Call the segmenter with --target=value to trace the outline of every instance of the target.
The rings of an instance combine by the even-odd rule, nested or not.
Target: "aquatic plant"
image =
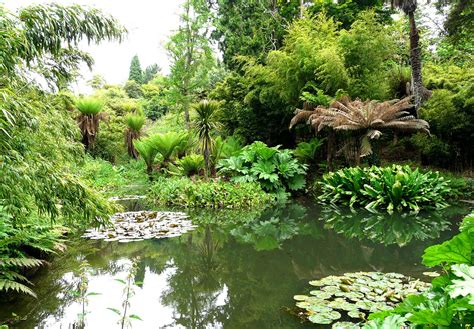
[[[318,183],[321,193],[318,198],[321,202],[344,205],[351,207],[364,207],[368,209],[374,209],[381,208],[391,212],[395,210],[405,210],[418,211],[423,208],[443,208],[447,206],[446,198],[450,195],[451,189],[447,180],[437,172],[429,171],[423,172],[418,169],[413,170],[409,166],[394,165],[387,167],[379,167],[373,166],[369,168],[354,167],[346,168],[333,172],[324,175],[322,180]]]
[[[295,191],[303,189],[306,183],[305,178],[305,173],[307,166],[298,162],[294,157],[293,152],[289,150],[280,150],[279,147],[268,147],[265,143],[257,141],[243,148],[238,155],[219,161],[218,168],[220,173],[230,177],[231,181],[240,183],[245,182],[258,182],[264,190],[273,193],[284,194],[288,191]]]
[[[134,314],[128,314],[130,306],[130,299],[135,295],[134,289],[134,285],[142,284],[140,282],[136,282],[134,278],[136,276],[140,259],[141,258],[137,258],[133,259],[128,272],[125,280],[119,279],[114,279],[124,286],[123,293],[122,309],[120,310],[116,308],[107,308],[119,316],[118,324],[120,325],[121,329],[128,328],[132,327],[132,320],[142,320],[138,315]]]
[[[83,260],[79,266],[79,278],[78,289],[74,290],[68,292],[74,297],[75,301],[81,304],[81,313],[78,314],[77,320],[74,324],[74,328],[85,328],[86,321],[86,315],[90,312],[86,311],[86,307],[89,301],[89,297],[94,296],[100,294],[93,292],[88,292],[89,282],[88,274],[90,266],[87,260]]]
[[[262,190],[259,184],[249,182],[235,183],[218,180],[200,181],[202,180],[194,181],[185,177],[173,177],[169,178],[159,177],[151,187],[147,196],[151,201],[159,205],[163,205],[187,207],[226,208],[242,208],[265,207],[273,202],[274,197]]]
[[[460,226],[460,233],[451,239],[440,244],[428,247],[425,251],[423,257],[423,264],[430,267],[442,266],[444,274],[434,279],[430,289],[419,295],[409,296],[393,310],[371,314],[369,318],[380,323],[385,323],[390,317],[397,315],[404,318],[404,325],[410,324],[414,326],[431,327],[433,326],[455,328],[465,327],[474,322],[474,239],[474,213],[464,218]]]
[[[415,294],[428,290],[429,284],[415,280],[398,273],[364,272],[357,272],[355,273],[346,273],[342,276],[330,276],[317,280],[310,281],[309,284],[317,289],[310,291],[309,295],[295,295],[294,298],[297,301],[296,306],[304,310],[303,315],[311,322],[317,324],[330,324],[343,317],[349,317],[359,322],[365,320],[369,312],[392,309],[398,303],[410,294]]]

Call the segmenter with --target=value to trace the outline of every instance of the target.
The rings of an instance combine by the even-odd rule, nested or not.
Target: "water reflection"
[[[106,307],[120,308],[123,287],[114,278],[125,278],[132,259],[140,257],[135,282],[144,282],[135,287],[135,295],[131,299],[131,312],[140,316],[144,321],[135,321],[135,328],[298,328],[306,326],[287,312],[284,307],[293,307],[292,295],[307,290],[307,281],[329,275],[363,270],[394,271],[417,277],[426,269],[418,264],[424,247],[433,243],[432,238],[438,236],[444,240],[450,234],[445,216],[420,215],[413,224],[413,218],[384,218],[389,224],[383,225],[382,218],[366,216],[358,219],[354,214],[333,212],[328,214],[320,209],[296,204],[282,208],[248,213],[228,212],[197,212],[190,214],[200,225],[198,229],[181,237],[124,244],[81,240],[71,245],[68,254],[57,259],[35,279],[38,301],[22,296],[16,303],[0,304],[0,319],[7,319],[13,311],[25,320],[16,322],[14,328],[33,328],[37,325],[42,328],[69,328],[81,311],[81,305],[67,292],[76,289],[79,282],[78,268],[84,258],[90,265],[88,292],[101,293],[90,297],[87,307],[86,328],[117,328],[117,316]],[[374,232],[389,239],[385,241],[374,238]],[[412,230],[418,230],[417,234],[406,235]]]

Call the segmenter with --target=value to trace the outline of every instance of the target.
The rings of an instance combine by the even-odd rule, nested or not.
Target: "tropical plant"
[[[194,107],[197,115],[193,121],[193,126],[197,133],[199,141],[199,149],[204,158],[206,174],[209,174],[211,165],[211,154],[214,150],[215,144],[213,139],[212,134],[217,128],[216,114],[219,109],[219,104],[215,101],[209,101],[205,100],[200,102]]]
[[[351,207],[364,207],[368,209],[382,208],[390,212],[404,210],[418,211],[423,208],[443,208],[447,206],[446,200],[452,192],[448,182],[437,172],[428,171],[424,173],[418,169],[413,170],[409,166],[394,165],[387,167],[379,167],[373,166],[368,168],[354,167],[346,168],[325,174],[322,180],[318,183],[321,193],[318,198],[322,203],[341,204]]]
[[[159,205],[186,207],[195,208],[248,208],[252,209],[260,207],[263,208],[274,202],[274,198],[262,190],[259,184],[252,182],[235,183],[218,180],[194,181],[185,177],[173,177],[169,178],[159,177],[149,191],[147,197]]]
[[[134,140],[134,145],[139,154],[145,162],[147,167],[147,172],[151,180],[152,177],[153,167],[157,155],[160,155],[160,162],[162,167],[165,168],[169,165],[170,159],[187,140],[188,136],[186,133],[169,132],[165,134],[157,134],[138,140]]]
[[[310,164],[315,164],[317,152],[318,152],[324,143],[324,139],[313,138],[308,142],[300,142],[295,149],[294,152],[295,157],[303,163]]]
[[[230,177],[233,182],[258,182],[264,190],[273,193],[284,194],[288,191],[295,191],[303,189],[305,185],[305,173],[307,166],[298,162],[294,157],[292,151],[288,150],[280,150],[279,147],[269,147],[262,142],[255,142],[252,144],[244,147],[238,155],[219,161],[218,166],[219,172]]]
[[[425,120],[417,119],[406,110],[412,107],[410,103],[412,97],[407,97],[401,100],[395,100],[380,102],[374,100],[360,101],[361,100],[350,101],[348,97],[344,97],[340,100],[334,102],[327,108],[319,106],[312,111],[298,110],[290,123],[290,129],[298,123],[304,121],[309,124],[318,132],[327,127],[336,131],[349,131],[356,135],[351,137],[344,147],[346,155],[350,159],[357,165],[360,163],[360,158],[372,154],[372,148],[371,141],[380,138],[383,130],[390,130],[413,131],[421,130],[429,133],[429,125]]]
[[[149,137],[138,140],[135,140],[133,143],[135,148],[140,156],[144,161],[146,165],[146,170],[150,180],[152,179],[153,167],[155,159],[158,153],[158,151],[150,137]]]
[[[99,131],[99,122],[105,117],[100,113],[103,108],[103,104],[100,100],[92,98],[83,98],[76,101],[76,107],[80,113],[77,119],[82,136],[82,142],[84,145],[86,150],[93,148],[95,143],[96,137]]]
[[[133,141],[139,138],[141,133],[141,129],[145,122],[145,115],[139,112],[139,113],[130,114],[126,115],[125,120],[127,127],[125,134],[125,142],[127,146],[128,154],[137,160],[138,154],[134,146]]]
[[[412,295],[408,297],[394,309],[369,315],[369,318],[379,322],[385,321],[388,317],[396,315],[404,317],[405,321],[401,325],[410,324],[417,327],[429,327],[436,326],[440,327],[459,328],[467,326],[474,323],[474,292],[473,288],[474,278],[474,213],[464,218],[460,226],[460,233],[451,239],[440,244],[428,247],[425,251],[423,257],[423,264],[429,267],[442,266],[443,275],[434,279],[431,284],[431,289],[419,295]]]
[[[180,132],[170,132],[163,134],[157,134],[150,137],[151,141],[153,145],[161,156],[160,162],[163,167],[167,167],[170,161],[173,156],[178,150],[186,145],[188,141],[188,134]]]
[[[200,175],[201,171],[205,169],[205,163],[204,159],[202,155],[194,154],[190,154],[176,161],[175,164],[170,164],[170,172],[174,174],[183,175],[188,177],[196,175]]]

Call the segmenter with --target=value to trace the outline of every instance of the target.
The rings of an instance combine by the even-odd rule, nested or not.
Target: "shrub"
[[[219,161],[218,166],[221,173],[231,177],[232,182],[258,182],[265,191],[275,193],[284,193],[289,190],[294,191],[300,190],[304,188],[306,183],[305,178],[305,173],[307,166],[298,162],[294,157],[292,151],[288,150],[280,150],[279,147],[269,147],[262,142],[256,142],[243,148],[238,155]]]
[[[171,173],[185,176],[189,177],[195,175],[199,175],[203,171],[205,166],[204,157],[201,155],[196,154],[192,154],[184,157],[176,161],[176,164],[170,164],[170,171]]]
[[[474,246],[474,213],[464,218],[460,228],[460,233],[451,239],[440,244],[428,247],[425,251],[423,257],[423,264],[429,267],[442,266],[445,273],[432,281],[432,288],[419,295],[410,295],[394,309],[369,315],[369,319],[378,324],[377,328],[381,328],[383,324],[388,324],[391,318],[398,316],[404,321],[399,325],[405,327],[407,323],[413,324],[409,327],[431,327],[462,328],[467,327],[474,322],[473,306],[474,302],[474,294],[472,287],[474,276],[473,256]]]
[[[265,193],[257,183],[248,183],[250,182],[237,183],[227,182],[218,180],[200,181],[195,182],[189,178],[179,177],[165,178],[159,177],[148,193],[148,197],[159,205],[186,207],[230,208],[248,208],[263,207],[272,202],[273,198],[270,194]]]
[[[407,210],[418,211],[422,208],[429,207],[441,208],[447,206],[445,199],[451,192],[449,181],[444,179],[438,172],[422,172],[418,169],[413,170],[408,166],[393,165],[385,168],[373,166],[369,168],[353,167],[344,169],[324,175],[322,180],[319,184],[322,194],[317,198],[321,201],[330,203],[347,205],[351,207],[364,207],[368,209],[385,208],[390,212],[394,210]]]
[[[299,143],[294,151],[294,155],[302,162],[307,164],[311,164],[315,162],[316,160],[316,156],[318,152],[322,146],[324,142],[324,139],[313,138],[308,142],[301,142]]]

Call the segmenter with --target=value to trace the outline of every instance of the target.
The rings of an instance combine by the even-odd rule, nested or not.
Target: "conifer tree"
[[[133,80],[140,84],[143,82],[143,74],[138,56],[136,54],[132,59],[130,66],[129,76],[129,80]]]

